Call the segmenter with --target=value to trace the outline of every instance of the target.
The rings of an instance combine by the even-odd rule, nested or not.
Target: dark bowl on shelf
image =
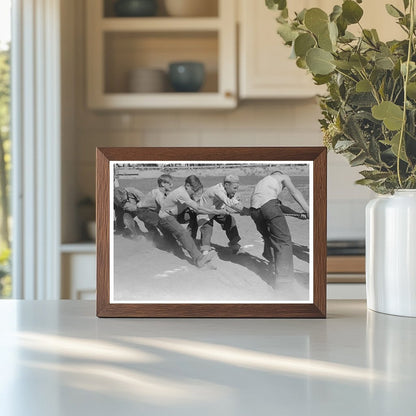
[[[174,62],[169,65],[169,79],[172,86],[175,91],[180,92],[198,92],[201,88],[204,82],[205,78],[205,69],[204,64],[200,62],[195,62],[185,61],[183,62]]]
[[[116,16],[123,17],[146,17],[155,16],[157,12],[157,0],[118,0],[114,5],[114,9]]]

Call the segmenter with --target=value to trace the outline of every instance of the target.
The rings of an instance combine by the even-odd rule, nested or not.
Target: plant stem
[[[335,71],[339,73],[347,78],[348,78],[354,82],[355,83],[359,82],[358,81],[352,77],[338,69],[339,68],[335,68]]]
[[[410,0],[410,27],[409,34],[408,51],[406,63],[406,70],[404,78],[404,94],[403,111],[402,124],[400,132],[400,136],[398,149],[397,160],[397,172],[399,184],[400,188],[404,188],[403,187],[400,170],[400,158],[403,144],[406,125],[407,96],[407,85],[409,77],[409,71],[412,53],[413,46],[414,28],[414,0]]]
[[[394,81],[391,94],[389,98],[389,100],[394,102],[396,101],[393,101],[394,97],[394,93],[396,86],[397,82],[395,79]]]
[[[378,105],[379,103],[380,105],[380,100],[376,89],[374,85],[369,78],[366,73],[364,68],[362,66],[362,71],[360,71],[360,75],[361,75],[363,79],[367,80],[370,85],[372,94]]]

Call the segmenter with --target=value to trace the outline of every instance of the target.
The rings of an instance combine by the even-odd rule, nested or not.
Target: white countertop
[[[0,416],[129,415],[297,415],[394,415],[403,416],[416,414],[416,319],[395,317],[367,311],[363,301],[329,301],[327,320],[229,319],[99,319],[95,317],[95,303],[84,301],[0,301]]]

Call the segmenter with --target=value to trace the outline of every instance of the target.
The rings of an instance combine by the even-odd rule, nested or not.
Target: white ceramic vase
[[[396,315],[416,317],[416,190],[398,190],[391,196],[381,196],[369,202],[366,209],[366,275],[367,305],[369,309],[379,312]]]

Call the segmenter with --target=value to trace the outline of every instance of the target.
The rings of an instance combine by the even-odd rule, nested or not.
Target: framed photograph
[[[97,317],[223,317],[268,318],[281,317],[324,318],[326,314],[326,149],[322,147],[164,148],[98,148],[96,185],[97,215]]]

